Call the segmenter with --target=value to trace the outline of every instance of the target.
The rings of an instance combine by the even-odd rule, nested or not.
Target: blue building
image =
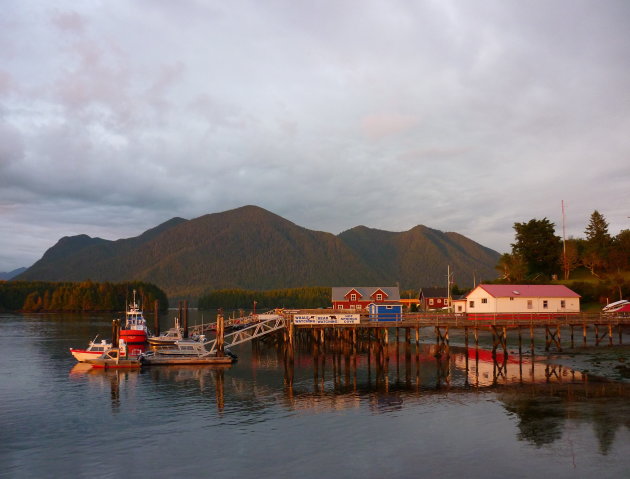
[[[398,302],[387,302],[385,303],[372,303],[368,305],[369,317],[370,321],[402,321],[402,304]]]

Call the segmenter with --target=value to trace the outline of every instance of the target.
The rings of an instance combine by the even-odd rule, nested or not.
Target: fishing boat
[[[132,303],[128,305],[125,320],[125,325],[119,330],[120,338],[124,340],[127,344],[140,343],[146,343],[148,336],[148,331],[146,321],[141,310],[136,302],[136,290],[133,290],[133,299]]]
[[[147,341],[152,345],[158,346],[169,345],[174,345],[178,341],[183,340],[183,331],[181,327],[180,328],[179,318],[175,318],[175,325],[167,331],[158,336],[153,336],[149,337]]]
[[[86,349],[82,349],[70,348],[70,352],[79,362],[83,362],[89,359],[93,359],[99,357],[104,353],[112,348],[112,344],[103,339],[99,343],[96,342],[98,335],[93,339],[95,340],[90,341]]]
[[[118,348],[112,348],[105,352],[100,356],[96,358],[92,358],[85,361],[86,363],[90,364],[95,368],[136,368],[141,367],[142,364],[139,357],[133,357],[127,356],[127,350],[125,341],[120,339]]]
[[[224,355],[211,354],[206,348],[204,342],[205,338],[202,336],[197,340],[180,340],[175,342],[172,347],[161,348],[143,353],[139,358],[142,364],[151,365],[214,364],[231,364],[238,358],[227,349]]]

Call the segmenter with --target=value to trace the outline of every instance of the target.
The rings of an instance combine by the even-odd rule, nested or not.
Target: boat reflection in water
[[[608,414],[601,410],[603,406],[629,409],[630,385],[598,380],[563,366],[548,364],[546,358],[496,354],[486,350],[451,347],[448,353],[433,345],[393,347],[381,352],[369,349],[362,353],[352,355],[314,350],[301,351],[263,346],[256,344],[246,358],[233,365],[152,367],[138,371],[94,371],[78,363],[71,371],[71,378],[87,378],[88,383],[110,390],[113,410],[118,410],[122,398],[127,398],[131,393],[121,394],[121,390],[154,384],[166,396],[169,407],[174,407],[172,397],[182,410],[188,410],[192,401],[209,400],[213,402],[218,413],[258,410],[279,406],[289,411],[311,414],[366,408],[376,414],[387,414],[397,411],[421,408],[443,401],[461,404],[487,397],[500,402],[506,412],[517,417],[518,438],[536,445],[553,443],[559,436],[567,417],[575,417],[586,422],[612,421]],[[611,442],[609,437],[599,445],[604,452]],[[480,396],[484,391],[493,396]]]

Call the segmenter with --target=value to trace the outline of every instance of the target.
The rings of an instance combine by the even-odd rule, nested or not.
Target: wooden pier
[[[293,315],[298,314],[324,314],[335,315],[333,310],[305,310],[285,315],[287,321],[295,330],[312,330],[311,334],[322,343],[329,336],[345,337],[348,342],[354,342],[359,335],[368,335],[387,344],[389,337],[388,331],[393,330],[398,340],[400,330],[404,330],[405,342],[411,342],[412,332],[415,332],[415,344],[420,343],[421,329],[426,336],[426,328],[432,328],[436,344],[443,349],[449,348],[450,340],[450,331],[457,330],[463,332],[466,347],[468,347],[471,332],[476,346],[478,346],[480,332],[486,331],[491,333],[493,351],[501,350],[507,354],[508,334],[517,334],[519,352],[523,347],[523,331],[529,332],[530,347],[533,351],[535,339],[535,330],[545,329],[545,350],[555,349],[559,351],[563,350],[562,331],[566,332],[564,344],[569,347],[622,344],[624,328],[630,327],[630,316],[579,313],[567,314],[558,313],[542,314],[493,314],[475,315],[418,313],[403,314],[398,321],[379,321],[362,314],[359,324],[307,325],[293,324]],[[581,332],[581,341],[577,337]],[[590,345],[588,340],[591,336]]]

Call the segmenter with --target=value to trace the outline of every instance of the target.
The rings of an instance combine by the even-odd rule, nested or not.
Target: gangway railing
[[[286,325],[284,316],[279,315],[265,315],[273,317],[259,321],[260,322],[225,335],[224,338],[224,348],[228,348],[266,335],[273,332],[283,329]],[[217,338],[204,342],[209,355],[214,355],[217,351]]]

